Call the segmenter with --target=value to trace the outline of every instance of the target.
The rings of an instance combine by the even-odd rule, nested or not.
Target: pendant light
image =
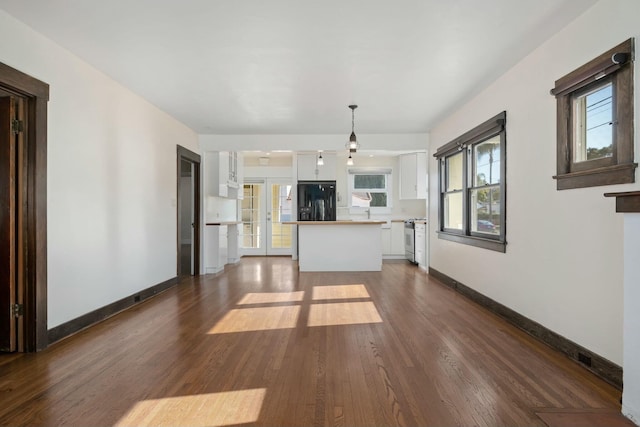
[[[349,156],[347,160],[347,163],[345,163],[349,166],[353,166],[354,164],[354,162],[350,151]]]
[[[360,145],[357,141],[357,139],[354,130],[354,115],[355,109],[359,106],[355,105],[351,105],[347,106],[352,110],[352,130],[351,134],[349,138],[349,142],[346,143],[346,148],[350,151],[348,152],[352,153],[356,152]]]
[[[322,152],[320,152],[318,157],[317,160],[317,164],[318,166],[322,166],[324,165],[324,161],[322,156]]]

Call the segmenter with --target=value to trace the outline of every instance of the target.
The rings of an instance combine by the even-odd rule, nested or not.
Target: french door
[[[242,221],[242,255],[291,255],[292,226],[281,222],[292,220],[292,203],[291,194],[292,188],[291,181],[286,179],[265,178],[253,180],[245,179],[243,188],[244,198],[241,203]]]

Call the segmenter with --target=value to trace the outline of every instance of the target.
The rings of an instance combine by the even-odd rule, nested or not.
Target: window
[[[502,112],[484,123],[438,149],[434,156],[439,160],[439,186],[440,190],[439,229],[439,238],[502,252],[506,252],[506,205],[505,201],[506,141],[506,112]]]
[[[348,168],[349,184],[349,204],[350,212],[354,213],[363,212],[370,208],[370,213],[390,213],[392,205],[391,180],[392,170],[386,168],[382,169],[378,168],[373,169],[365,168]]]
[[[557,180],[557,190],[634,182],[637,164],[633,163],[634,158],[633,147],[633,39],[629,39],[574,71],[558,80],[551,92],[557,98],[557,174],[553,178]]]

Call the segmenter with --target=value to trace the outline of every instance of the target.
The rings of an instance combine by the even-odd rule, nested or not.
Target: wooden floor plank
[[[407,262],[385,262],[381,272],[299,273],[296,263],[285,257],[265,258],[251,257],[227,268],[223,274],[183,278],[178,286],[37,354],[0,355],[0,425],[182,425],[343,426],[372,425],[399,426],[428,425],[545,426],[544,420],[567,421],[564,412],[603,416],[603,412],[618,414],[620,393],[585,369],[448,288]]]

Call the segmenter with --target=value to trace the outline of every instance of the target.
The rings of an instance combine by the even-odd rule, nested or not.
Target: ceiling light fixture
[[[317,165],[319,166],[323,166],[324,164],[324,162],[321,151],[317,159]]]
[[[353,166],[354,164],[354,163],[351,153],[349,153],[349,158],[348,156],[347,163],[345,163],[349,166]]]
[[[360,145],[357,141],[357,139],[354,130],[354,113],[355,109],[359,106],[355,105],[351,105],[347,106],[352,110],[352,130],[351,134],[349,138],[349,142],[346,144],[346,148],[348,149],[350,153],[355,153],[360,146]]]

